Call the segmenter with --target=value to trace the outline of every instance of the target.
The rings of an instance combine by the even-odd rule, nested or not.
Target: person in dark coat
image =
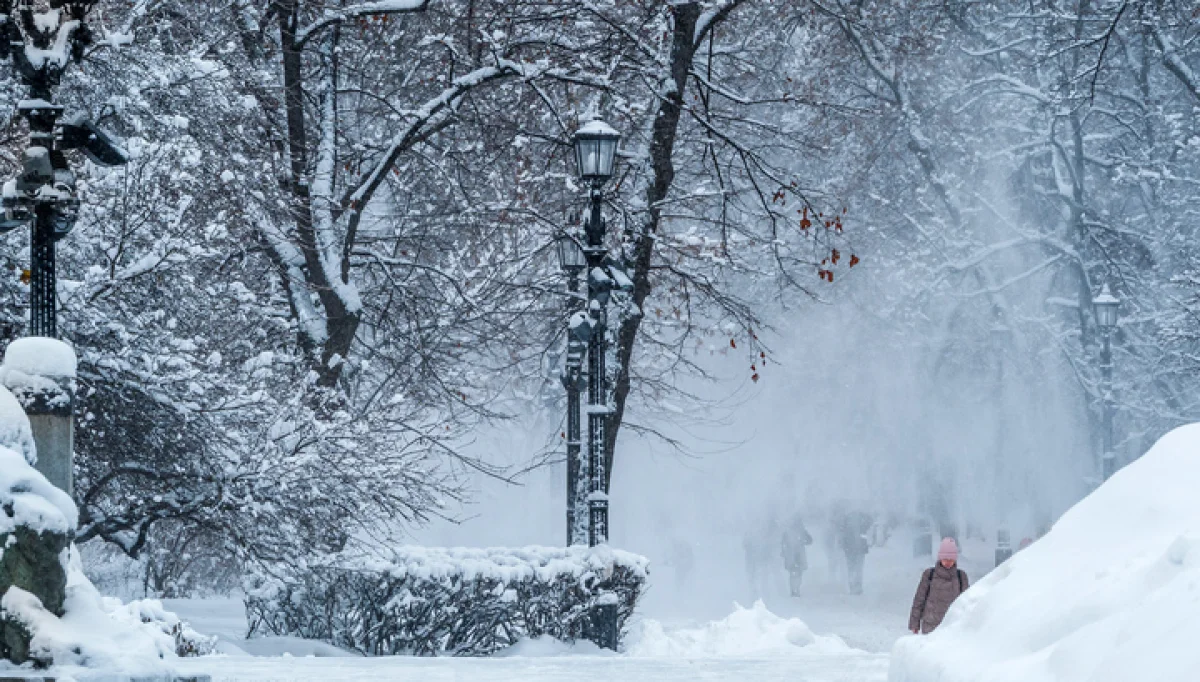
[[[870,544],[867,536],[873,523],[871,515],[858,511],[851,511],[835,518],[835,527],[839,544],[846,558],[849,593],[857,595],[862,595],[863,572],[865,557],[869,550]]]
[[[798,597],[803,575],[808,567],[807,552],[807,546],[812,544],[813,538],[808,532],[801,518],[798,514],[785,529],[782,538],[782,557],[789,576],[789,587],[791,596]]]
[[[932,568],[925,570],[918,585],[910,614],[909,629],[914,634],[928,634],[940,625],[952,603],[969,587],[969,580],[965,572],[957,568],[958,549],[954,540],[948,537],[943,539],[938,552],[938,563]]]

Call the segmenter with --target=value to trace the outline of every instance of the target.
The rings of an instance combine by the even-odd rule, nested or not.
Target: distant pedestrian
[[[1024,537],[1020,542],[1018,547],[1018,551],[1025,549],[1033,543],[1033,539],[1029,537]]]
[[[808,569],[807,547],[813,543],[813,539],[807,530],[800,515],[796,515],[784,530],[782,538],[782,557],[789,576],[789,588],[791,596],[798,597],[804,573]]]
[[[851,511],[835,517],[834,522],[838,543],[846,559],[848,586],[851,594],[862,595],[863,573],[865,558],[870,546],[868,535],[873,524],[872,516],[862,511]]]
[[[938,553],[938,561],[933,568],[925,570],[918,585],[910,614],[909,629],[914,634],[927,634],[939,626],[952,603],[969,587],[969,581],[965,572],[957,568],[958,548],[953,538],[947,537],[942,540]]]
[[[670,562],[674,570],[677,587],[681,589],[686,588],[690,583],[690,578],[694,567],[695,559],[691,543],[677,537],[671,545]]]

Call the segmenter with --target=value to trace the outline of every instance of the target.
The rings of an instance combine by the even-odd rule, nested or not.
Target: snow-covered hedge
[[[587,638],[588,618],[596,604],[616,602],[618,627],[622,630],[643,590],[648,571],[646,558],[610,548],[555,548],[541,547],[481,549],[402,547],[387,559],[342,555],[304,570],[283,569],[253,578],[246,601],[251,634],[289,635],[315,639],[368,655],[390,654],[479,656],[492,654],[523,639],[546,636],[569,642]]]

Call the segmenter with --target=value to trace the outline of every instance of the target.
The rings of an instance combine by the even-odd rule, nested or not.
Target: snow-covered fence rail
[[[368,655],[479,656],[491,654],[527,637],[549,636],[562,641],[596,640],[591,619],[598,605],[616,603],[618,632],[622,630],[645,586],[648,562],[644,557],[608,548],[556,548],[542,547],[482,549],[405,547],[395,550],[390,558],[342,555],[302,570],[288,568],[254,578],[245,602],[251,634],[297,635]]]

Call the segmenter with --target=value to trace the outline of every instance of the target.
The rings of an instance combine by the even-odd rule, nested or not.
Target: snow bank
[[[749,609],[735,603],[733,613],[725,618],[694,629],[666,629],[659,621],[649,620],[639,623],[630,635],[625,652],[633,657],[737,657],[848,654],[857,652],[836,636],[818,636],[801,620],[793,618],[782,618],[769,611],[760,599]]]
[[[149,676],[171,675],[174,671],[172,664],[182,644],[196,654],[209,652],[204,646],[212,643],[191,631],[155,599],[122,604],[119,600],[102,596],[84,575],[76,551],[71,551],[67,564],[67,593],[64,616],[60,618],[46,610],[35,595],[16,587],[9,588],[0,601],[5,616],[20,622],[32,635],[30,646],[30,659],[55,662],[51,672],[63,677],[98,672],[110,675]]]
[[[1126,682],[1133,680],[1192,682],[1200,668],[1200,618],[1200,482],[1200,424],[1192,424],[1168,433],[1141,459],[1131,464],[1065,514],[1046,536],[1018,554],[973,586],[953,605],[942,626],[932,636],[903,638],[894,646],[890,682]]]
[[[49,531],[63,535],[73,532],[76,528],[78,516],[77,508],[70,496],[52,484],[29,464],[25,456],[7,447],[0,446],[0,505],[4,513],[0,514],[0,533],[11,533],[19,526],[24,526],[37,533]],[[11,397],[7,390],[0,388],[0,395]]]

